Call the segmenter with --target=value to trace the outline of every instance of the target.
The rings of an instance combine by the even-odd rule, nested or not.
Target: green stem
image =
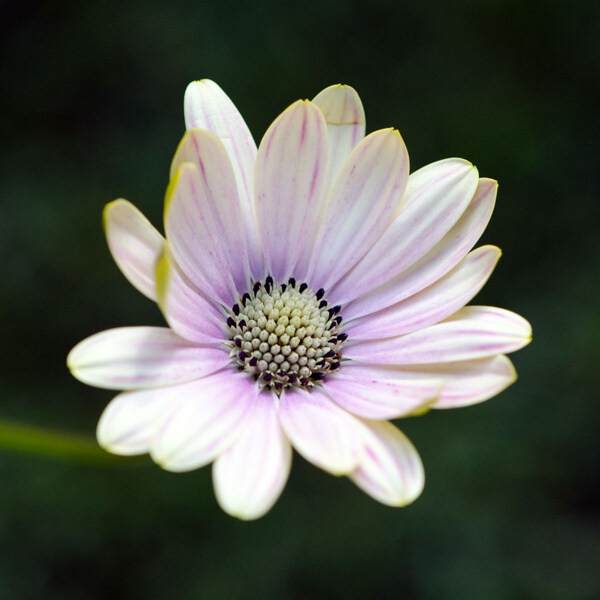
[[[86,464],[113,466],[128,466],[141,464],[144,459],[140,457],[117,457],[106,452],[100,448],[95,440],[83,435],[71,433],[0,419],[0,448],[37,455],[56,457]]]

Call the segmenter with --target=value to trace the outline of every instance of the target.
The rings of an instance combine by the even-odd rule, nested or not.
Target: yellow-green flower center
[[[292,278],[285,284],[274,283],[270,275],[265,281],[255,283],[251,291],[243,295],[238,303],[233,306],[226,322],[232,335],[228,343],[231,348],[231,355],[240,370],[247,373],[254,378],[262,389],[271,390],[278,394],[284,389],[295,387],[309,389],[325,378],[326,374],[339,369],[341,357],[340,350],[347,337],[341,330],[340,306],[329,308],[322,289],[315,292],[309,289],[306,283],[299,284]]]

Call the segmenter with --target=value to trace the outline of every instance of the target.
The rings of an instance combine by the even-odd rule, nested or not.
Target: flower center
[[[251,292],[244,294],[238,303],[233,306],[227,319],[231,337],[227,343],[231,348],[231,355],[238,368],[253,377],[262,389],[271,390],[278,394],[284,389],[295,387],[309,389],[325,378],[326,374],[339,368],[341,357],[340,350],[348,335],[341,332],[342,317],[338,315],[340,306],[329,308],[322,289],[312,292],[306,283],[298,284],[292,277],[284,284],[275,283],[269,275],[265,281],[255,283]]]

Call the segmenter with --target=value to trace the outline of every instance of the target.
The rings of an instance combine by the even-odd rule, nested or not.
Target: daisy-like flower
[[[159,305],[169,327],[124,327],[101,332],[76,345],[67,360],[73,375],[87,384],[124,391],[114,398],[103,413],[97,431],[99,443],[110,452],[125,455],[148,453],[164,470],[187,471],[212,463],[216,497],[223,510],[242,519],[255,519],[269,510],[282,492],[290,471],[293,448],[311,463],[335,475],[345,475],[375,500],[400,507],[416,500],[424,486],[424,470],[416,449],[390,419],[474,404],[490,398],[515,381],[515,370],[506,355],[530,342],[531,326],[517,314],[495,307],[465,306],[485,284],[501,254],[499,248],[488,245],[471,250],[487,225],[495,203],[497,182],[480,177],[474,165],[456,157],[434,163],[409,174],[409,158],[402,137],[392,128],[365,135],[364,110],[354,89],[339,85],[326,88],[312,100],[293,103],[272,123],[257,149],[247,125],[229,98],[213,81],[192,82],[184,95],[186,131],[173,160],[164,206],[164,238],[133,205],[122,199],[106,205],[104,223],[109,248],[120,269],[136,288]]]

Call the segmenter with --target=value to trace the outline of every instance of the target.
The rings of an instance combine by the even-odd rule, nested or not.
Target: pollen
[[[327,375],[339,369],[342,357],[341,348],[348,336],[341,331],[342,319],[339,306],[329,307],[323,288],[314,293],[306,283],[299,283],[293,278],[282,284],[276,283],[269,275],[264,282],[256,282],[250,291],[244,294],[232,308],[226,322],[232,337],[226,343],[231,349],[230,355],[240,371],[245,372],[255,380],[261,389],[274,392],[279,395],[283,389],[299,388],[310,389],[325,379]]]

